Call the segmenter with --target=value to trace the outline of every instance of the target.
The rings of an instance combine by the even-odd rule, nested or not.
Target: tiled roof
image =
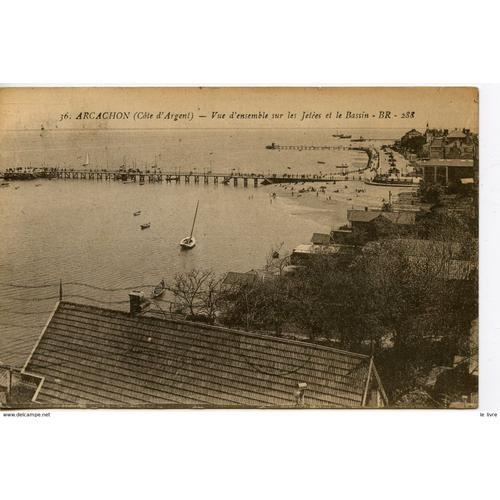
[[[0,364],[0,388],[5,387],[7,387],[9,382],[9,373],[8,369],[3,367]]]
[[[237,331],[198,323],[148,317],[133,317],[123,312],[61,301],[23,370],[43,378],[34,401],[47,407],[242,407],[290,407],[296,404],[295,392],[298,383],[307,383],[305,405],[316,407],[362,407],[368,387],[376,383],[384,395],[375,369],[367,356],[302,342]]]
[[[311,240],[312,243],[318,245],[328,245],[330,242],[330,236],[329,234],[321,233],[313,233]]]
[[[416,211],[398,211],[390,212],[384,211],[379,215],[395,224],[404,225],[409,225],[415,223]]]
[[[403,138],[414,136],[422,136],[423,134],[415,129],[412,129],[403,136]]]
[[[369,222],[373,220],[380,215],[381,211],[375,210],[356,210],[347,210],[347,218],[349,222]]]
[[[399,224],[406,225],[415,223],[415,211],[397,211],[391,212],[379,210],[347,210],[347,217],[349,222],[371,222],[380,217],[381,217],[395,224]]]

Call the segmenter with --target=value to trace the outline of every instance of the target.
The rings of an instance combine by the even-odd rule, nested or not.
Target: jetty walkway
[[[221,172],[217,173],[211,172],[182,171],[166,172],[158,171],[118,170],[114,171],[101,169],[75,169],[46,168],[27,171],[20,171],[16,169],[8,169],[3,174],[4,181],[16,181],[38,179],[67,179],[117,181],[131,183],[177,183],[232,184],[237,187],[241,182],[245,188],[251,183],[256,187],[260,184],[264,185],[282,183],[319,182],[362,180],[361,175],[365,169],[348,170],[338,174],[317,174],[261,173]]]

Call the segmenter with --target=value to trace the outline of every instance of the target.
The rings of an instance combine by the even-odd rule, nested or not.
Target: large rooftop
[[[60,302],[22,371],[41,377],[41,382],[32,401],[46,407],[289,407],[296,406],[295,392],[299,383],[306,383],[305,404],[315,407],[359,407],[365,405],[368,389],[376,386],[385,398],[376,370],[368,356],[302,342],[249,333],[198,323],[148,317],[133,317],[123,312],[67,302]]]

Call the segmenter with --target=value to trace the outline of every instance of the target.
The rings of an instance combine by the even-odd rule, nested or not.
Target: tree
[[[222,290],[219,298],[220,312],[219,320],[224,324],[228,326],[239,326],[249,330],[255,330],[260,328],[260,311],[263,299],[260,289],[260,284],[257,280],[237,283],[229,286],[225,285]]]
[[[421,135],[419,136],[415,136],[406,138],[402,138],[400,144],[402,148],[407,150],[415,154],[421,154],[423,146],[426,142],[425,136]]]
[[[199,297],[200,302],[199,311],[201,314],[206,316],[212,324],[215,320],[220,307],[222,283],[225,277],[224,275],[220,276],[217,276],[210,272],[208,276],[204,281],[200,290]]]
[[[427,182],[421,182],[418,189],[418,194],[422,202],[431,204],[435,205],[439,204],[441,196],[443,195],[443,188],[438,184],[431,183]]]
[[[174,276],[173,284],[170,290],[179,306],[180,310],[186,313],[193,319],[203,319],[213,322],[217,309],[221,279],[216,277],[212,271],[208,270],[203,271],[199,270],[193,270],[188,273],[181,273]]]

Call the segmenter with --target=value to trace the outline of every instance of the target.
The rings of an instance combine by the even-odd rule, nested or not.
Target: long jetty
[[[46,168],[44,169],[31,170],[28,172],[9,169],[3,173],[4,180],[9,181],[39,179],[55,179],[96,180],[147,183],[178,183],[229,184],[236,186],[241,182],[245,188],[252,183],[256,188],[260,184],[264,185],[282,183],[320,182],[360,180],[363,169],[358,169],[336,174],[301,174],[255,173],[225,172],[217,173],[209,172],[199,173],[192,171],[178,172],[145,171],[130,170],[126,171],[120,170],[115,171],[100,169],[80,169]]]
[[[373,148],[363,147],[325,146],[283,146],[273,143],[267,149],[291,149],[295,150],[310,149],[347,149],[364,151],[368,157],[366,168],[349,169],[344,167],[341,173],[321,174],[263,173],[242,173],[234,169],[230,172],[216,172],[208,171],[200,172],[196,170],[185,171],[177,170],[164,172],[158,168],[142,170],[134,168],[114,170],[110,170],[102,168],[69,168],[53,167],[31,168],[11,168],[4,171],[0,176],[6,181],[29,180],[42,178],[49,179],[100,180],[145,183],[195,183],[232,184],[237,187],[241,181],[245,188],[251,183],[256,187],[260,184],[264,185],[282,183],[349,181],[362,180],[361,173],[372,168],[374,163],[378,159],[378,155]]]
[[[306,151],[321,151],[326,150],[330,151],[343,150],[350,150],[355,148],[348,146],[316,145],[281,145],[274,142],[267,146],[266,145],[266,149],[273,150],[277,150]]]

